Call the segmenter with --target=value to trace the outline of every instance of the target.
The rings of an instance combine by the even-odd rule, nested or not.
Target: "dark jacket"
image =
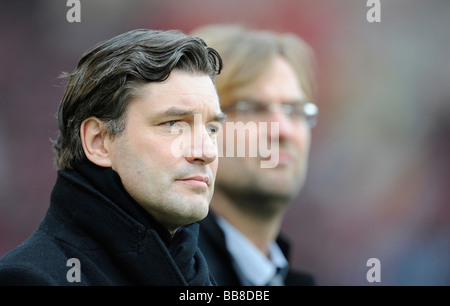
[[[229,252],[226,247],[225,237],[223,231],[215,220],[216,216],[211,211],[206,218],[200,222],[200,226],[199,245],[208,263],[209,268],[218,286],[243,286],[238,276],[238,272],[234,268],[232,255]],[[285,281],[285,286],[311,286],[315,284],[312,276],[308,274],[296,271],[290,268],[287,274]],[[287,241],[280,236],[278,236],[277,243],[287,259],[289,259],[289,245]]]
[[[118,175],[110,168],[102,168],[89,163],[82,163],[77,166],[75,170],[59,171],[57,181],[51,195],[51,203],[46,215],[35,233],[22,244],[0,259],[0,285],[210,285],[214,283],[211,277],[205,260],[198,247],[198,223],[180,228],[173,237],[133,200],[125,190]],[[76,281],[76,267],[70,258],[79,259],[80,282]]]

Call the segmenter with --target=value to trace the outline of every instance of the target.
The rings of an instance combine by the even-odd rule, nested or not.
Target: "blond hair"
[[[255,81],[264,71],[267,67],[268,63],[277,56],[282,56],[292,65],[298,76],[301,87],[306,94],[309,101],[313,101],[315,89],[314,75],[315,67],[315,61],[313,51],[311,47],[297,35],[290,33],[278,33],[273,31],[249,29],[236,25],[208,25],[195,30],[190,34],[200,37],[211,47],[218,51],[223,60],[224,65],[221,74],[216,79],[216,85],[218,93],[220,97],[222,108],[236,102],[239,89]]]

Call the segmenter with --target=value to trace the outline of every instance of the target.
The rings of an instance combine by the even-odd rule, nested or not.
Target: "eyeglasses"
[[[293,121],[299,121],[306,120],[306,121],[310,127],[314,127],[317,123],[318,111],[318,107],[313,103],[309,102],[305,103],[301,102],[285,103],[281,104],[273,103],[267,103],[250,100],[243,100],[222,109],[225,113],[235,113],[236,115],[254,118],[260,121],[269,121],[272,113],[279,109]]]

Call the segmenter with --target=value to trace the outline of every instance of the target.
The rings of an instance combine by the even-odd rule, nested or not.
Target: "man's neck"
[[[243,207],[248,207],[248,206],[239,202],[240,199],[233,199],[216,189],[214,197],[211,203],[211,207],[212,211],[225,219],[251,241],[263,254],[268,255],[269,245],[275,240],[279,233],[286,205],[286,203],[261,203],[261,205],[270,205],[279,209],[273,209],[271,214],[258,214],[258,212],[241,209]]]

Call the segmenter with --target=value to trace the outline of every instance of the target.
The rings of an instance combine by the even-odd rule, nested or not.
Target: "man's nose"
[[[191,136],[191,142],[190,151],[188,155],[187,153],[186,159],[191,163],[208,164],[212,162],[216,159],[218,154],[217,143],[209,134],[205,126],[194,126],[194,132]]]
[[[295,132],[293,123],[289,115],[285,114],[280,107],[271,112],[271,115],[270,122],[274,122],[278,123],[278,131],[274,131],[270,130],[271,125],[269,122],[269,131],[268,135],[272,137],[278,137],[280,140],[285,139],[291,138],[294,132]]]

